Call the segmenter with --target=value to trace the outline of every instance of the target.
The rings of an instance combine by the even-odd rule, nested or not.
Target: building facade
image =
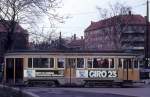
[[[84,50],[85,48],[84,49],[85,45],[85,44],[83,36],[81,36],[81,38],[76,37],[76,34],[74,34],[71,40],[68,42],[67,47],[72,50]]]
[[[90,50],[120,50],[135,51],[139,53],[144,53],[145,39],[146,24],[145,17],[144,17],[140,15],[134,15],[130,13],[129,15],[116,16],[103,20],[97,21],[99,22],[91,22],[90,26],[87,28],[86,28],[84,33],[85,37],[85,48],[89,49]]]

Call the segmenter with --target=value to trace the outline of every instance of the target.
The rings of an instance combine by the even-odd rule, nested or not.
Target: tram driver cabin
[[[28,83],[36,81],[37,82],[43,81],[49,83],[50,85],[53,81],[53,84],[61,85],[70,84],[82,85],[89,84],[93,84],[90,82],[103,82],[101,81],[108,82],[122,83],[125,81],[136,82],[140,80],[139,70],[140,58],[138,54],[124,52],[122,51],[16,51],[12,52],[8,52],[5,56],[4,77],[5,82],[10,83],[14,83],[14,84],[22,82],[24,83]]]

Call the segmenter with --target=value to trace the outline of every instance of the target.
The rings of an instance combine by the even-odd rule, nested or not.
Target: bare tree
[[[22,23],[27,24],[27,23],[35,26],[37,21],[39,21],[45,16],[47,16],[50,22],[50,24],[53,24],[53,21],[56,20],[60,22],[64,22],[62,20],[63,17],[61,17],[57,14],[56,9],[60,7],[59,5],[61,1],[62,0],[0,0],[0,20],[3,25],[7,29],[8,35],[7,33],[7,38],[5,48],[6,51],[10,49],[11,49],[12,45],[12,41],[13,41],[11,37],[15,31],[16,26],[20,23]]]
[[[115,49],[120,49],[121,47],[120,43],[120,39],[121,33],[126,31],[128,26],[128,24],[130,21],[131,19],[132,21],[132,17],[128,18],[124,17],[127,16],[128,16],[131,11],[131,7],[125,5],[120,3],[117,3],[113,5],[111,4],[109,4],[109,8],[108,9],[104,9],[97,6],[98,7],[96,7],[100,14],[100,17],[106,21],[102,22],[105,24],[103,25],[107,25],[107,29],[103,29],[103,33],[104,31],[105,33],[113,43],[115,47]]]

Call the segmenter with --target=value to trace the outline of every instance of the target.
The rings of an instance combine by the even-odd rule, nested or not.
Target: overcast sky
[[[116,4],[114,3],[119,2],[132,7],[132,13],[138,14],[142,14],[140,15],[145,16],[146,14],[146,0],[61,0],[63,1],[63,5],[61,9],[58,10],[58,12],[62,15],[71,17],[65,21],[65,23],[56,25],[57,29],[57,33],[62,32],[62,36],[64,37],[73,36],[71,35],[76,34],[78,37],[83,36],[84,36],[84,30],[90,25],[91,21],[99,21],[101,19],[98,10],[97,11],[96,6],[98,6],[102,8],[108,8],[109,4]]]

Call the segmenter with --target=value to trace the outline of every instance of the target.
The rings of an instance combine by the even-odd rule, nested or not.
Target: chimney
[[[129,12],[129,15],[132,15],[131,9]]]
[[[76,40],[76,34],[74,34],[74,38],[72,39]]]

